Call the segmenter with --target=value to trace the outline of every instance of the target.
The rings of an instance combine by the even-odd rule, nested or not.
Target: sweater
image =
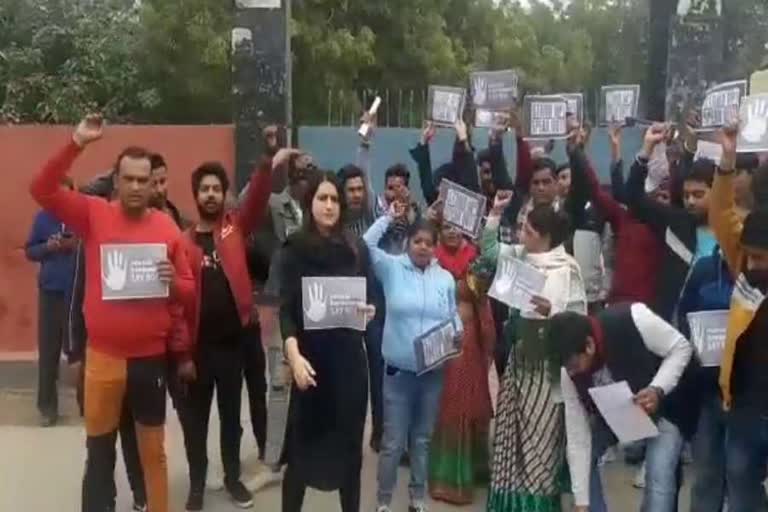
[[[40,270],[38,278],[39,288],[44,291],[68,294],[71,289],[74,269],[74,251],[49,251],[47,247],[47,239],[57,234],[67,236],[72,236],[71,232],[67,230],[65,225],[47,211],[40,211],[36,216],[26,244],[26,255],[29,260],[40,263]]]
[[[83,239],[86,265],[85,316],[90,346],[95,350],[120,358],[132,358],[156,356],[166,353],[167,347],[181,359],[189,358],[189,334],[185,329],[177,330],[172,328],[174,323],[183,319],[183,309],[192,305],[194,294],[194,282],[183,244],[181,232],[169,215],[155,210],[147,210],[141,218],[135,219],[126,216],[119,202],[109,203],[103,199],[64,189],[59,184],[82,149],[71,141],[48,161],[29,187],[33,198],[42,206],[71,227],[74,232]],[[114,243],[129,244],[142,244],[157,243],[166,245],[168,257],[176,270],[168,298],[158,299],[106,301],[102,299],[101,245]]]
[[[392,255],[379,248],[379,242],[391,223],[389,216],[378,219],[364,236],[364,240],[368,248],[374,271],[383,288],[386,306],[386,315],[383,334],[382,349],[383,358],[386,363],[401,370],[414,372],[418,369],[414,346],[414,341],[420,336],[443,322],[454,318],[457,326],[461,326],[456,303],[456,285],[453,276],[434,260],[424,269],[417,268],[412,262],[408,254]]]

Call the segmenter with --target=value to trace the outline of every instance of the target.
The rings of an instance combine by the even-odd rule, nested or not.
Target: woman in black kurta
[[[343,232],[341,226],[339,200],[341,193],[333,175],[323,174],[311,183],[307,199],[304,228],[289,238],[284,247],[281,323],[286,355],[294,378],[283,459],[287,465],[283,486],[283,512],[300,512],[307,486],[327,491],[340,490],[342,512],[359,512],[363,433],[367,404],[367,365],[363,342],[363,333],[352,329],[304,330],[301,277],[365,277],[368,264],[367,250],[362,242]],[[371,318],[372,307],[361,305],[360,312]]]

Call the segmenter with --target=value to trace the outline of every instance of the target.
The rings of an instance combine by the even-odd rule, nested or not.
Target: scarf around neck
[[[448,251],[441,243],[435,248],[435,256],[442,268],[450,272],[456,280],[462,279],[467,273],[471,264],[477,256],[478,252],[476,247],[472,244],[464,241],[461,246],[457,251],[453,252]]]

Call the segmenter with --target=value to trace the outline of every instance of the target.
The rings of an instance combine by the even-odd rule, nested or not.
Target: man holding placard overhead
[[[183,309],[191,305],[194,295],[194,283],[179,229],[165,213],[148,208],[153,192],[150,152],[132,146],[122,151],[115,164],[115,178],[118,200],[110,202],[60,187],[60,182],[84,147],[103,136],[103,123],[100,116],[90,115],[78,125],[70,142],[50,159],[33,181],[30,190],[34,199],[73,229],[83,240],[87,254],[85,316],[89,334],[85,373],[85,417],[88,453],[82,510],[105,510],[111,503],[112,461],[116,432],[124,402],[128,402],[135,421],[139,448],[145,479],[149,511],[168,512],[168,480],[164,447],[167,352],[179,361],[178,372],[181,379],[194,380],[195,369],[190,357],[189,337],[183,322]]]
[[[768,438],[766,434],[768,423],[768,373],[766,369],[768,350],[765,340],[768,335],[768,303],[764,300],[768,289],[768,212],[763,205],[743,218],[738,214],[734,200],[733,183],[736,165],[738,128],[736,124],[721,131],[722,158],[714,182],[709,220],[733,275],[737,276],[727,326],[726,342],[721,365],[720,384],[724,406],[730,410],[728,418],[727,467],[728,508],[732,512],[753,512],[765,506],[765,493],[762,484],[765,479],[768,460]]]

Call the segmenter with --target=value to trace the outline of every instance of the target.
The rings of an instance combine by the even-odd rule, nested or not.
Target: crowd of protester
[[[170,508],[164,443],[167,392],[182,426],[189,473],[188,512],[203,510],[208,471],[207,442],[214,390],[217,402],[224,487],[237,507],[253,507],[253,491],[282,479],[282,511],[302,511],[306,487],[339,492],[342,512],[359,512],[366,415],[372,413],[370,448],[379,456],[375,512],[390,512],[400,464],[410,466],[409,512],[426,512],[428,498],[462,506],[478,501],[478,489],[487,489],[488,512],[552,512],[561,510],[563,494],[572,494],[576,512],[607,510],[599,466],[617,440],[588,393],[590,388],[626,380],[637,404],[654,420],[659,434],[640,444],[644,470],[642,512],[677,511],[685,445],[693,447],[691,512],[756,512],[768,506],[763,486],[768,460],[768,349],[760,344],[768,334],[768,211],[764,189],[768,173],[764,155],[736,153],[737,124],[715,133],[723,154],[719,162],[696,157],[696,115],[679,131],[659,122],[648,127],[625,183],[621,126],[611,126],[611,187],[603,188],[588,152],[591,130],[570,118],[566,162],[554,162],[550,147],[532,146],[514,112],[507,125],[490,130],[488,149],[476,151],[469,129],[459,120],[452,154],[435,167],[430,146],[437,130],[429,123],[411,154],[413,160],[387,169],[382,194],[375,195],[369,170],[374,130],[362,139],[355,160],[334,173],[318,169],[310,154],[280,147],[275,126],[264,129],[265,152],[237,199],[223,165],[210,161],[193,170],[190,185],[198,215],[186,220],[168,197],[169,170],[162,156],[134,146],[120,152],[111,170],[76,190],[67,173],[78,155],[105,134],[100,116],[88,116],[33,180],[30,191],[41,207],[27,242],[28,259],[39,262],[39,409],[44,427],[56,424],[58,364],[63,350],[79,374],[81,411],[85,418],[87,456],[82,487],[82,512],[114,511],[116,440],[119,435],[136,511],[167,512]],[[282,371],[283,365],[268,368],[265,350],[280,349],[293,384],[280,459],[246,487],[241,476],[241,395],[245,380],[254,437],[263,461],[267,443],[267,373]],[[154,271],[168,289],[167,298],[105,300],[104,244],[162,244],[167,254]],[[366,330],[306,328],[303,277],[364,277],[368,300],[357,308]],[[487,295],[498,266],[512,257],[546,276],[544,287],[525,308],[513,309]],[[475,240],[444,220],[443,180],[448,180],[488,198],[481,233]],[[702,365],[691,339],[690,313],[728,310],[727,337],[720,366]],[[460,328],[461,354],[430,371],[420,373],[413,341],[449,319]],[[276,339],[263,338],[257,304],[278,309]],[[508,129],[516,139],[516,178],[510,177],[502,145]],[[417,170],[423,198],[412,197],[410,164]],[[287,184],[281,192],[271,192],[280,178]],[[498,375],[498,397],[488,379]]]

